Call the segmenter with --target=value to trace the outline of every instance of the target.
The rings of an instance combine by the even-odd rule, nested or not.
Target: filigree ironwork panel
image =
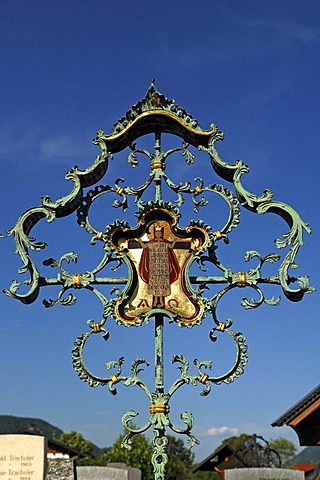
[[[20,283],[15,280],[5,294],[28,305],[36,300],[42,287],[58,287],[57,298],[42,300],[45,307],[73,305],[76,301],[75,292],[82,289],[89,291],[98,298],[102,306],[100,321],[87,321],[88,330],[76,338],[72,355],[73,366],[80,379],[92,387],[105,386],[112,395],[116,395],[120,385],[139,387],[150,400],[150,419],[140,429],[132,424],[138,412],[130,410],[123,415],[122,422],[128,433],[124,440],[124,446],[129,448],[132,436],[152,428],[154,432],[152,461],[156,480],[165,477],[167,429],[186,436],[191,446],[198,442],[192,432],[194,421],[191,413],[180,413],[185,428],[177,428],[170,420],[170,399],[177,390],[186,385],[200,386],[200,395],[209,395],[212,385],[232,382],[243,373],[248,357],[246,341],[242,333],[232,330],[232,320],[221,320],[217,314],[218,304],[231,290],[247,287],[257,293],[257,299],[243,298],[242,305],[245,309],[254,309],[263,304],[278,305],[281,296],[266,297],[262,289],[266,283],[279,287],[290,301],[300,301],[305,294],[313,291],[306,276],[291,277],[289,270],[296,267],[296,256],[303,243],[303,232],[310,233],[310,229],[293,208],[282,202],[274,200],[271,190],[266,190],[260,197],[244,189],[241,177],[250,170],[242,161],[230,164],[221,159],[215,145],[224,138],[216,124],[204,131],[190,114],[160,93],[152,82],[144,98],[132,107],[114,126],[110,136],[100,130],[92,143],[100,147],[100,153],[90,167],[84,170],[74,167],[66,175],[66,179],[73,182],[73,189],[69,194],[55,201],[45,196],[40,205],[24,212],[7,235],[14,235],[16,251],[23,262],[18,274],[30,274],[25,284],[27,293],[19,292]],[[137,327],[153,318],[155,325],[155,387],[149,387],[139,375],[149,361],[139,357],[132,363],[130,372],[126,372],[124,356],[106,362],[109,373],[104,377],[96,375],[86,366],[83,353],[92,336],[99,335],[107,342],[109,338],[107,321],[115,320],[120,326]],[[194,359],[192,369],[187,358],[176,354],[172,360],[181,373],[166,392],[164,386],[163,355],[163,331],[165,319],[187,328],[195,327],[211,316],[208,341],[216,342],[218,336],[229,336],[235,344],[235,356],[232,367],[223,374],[213,375],[211,360]],[[30,251],[40,252],[48,246],[30,235],[33,227],[43,219],[50,222],[75,213],[79,225],[89,234],[91,246],[102,244],[102,257],[93,270],[73,274],[69,270],[67,265],[78,260],[75,252],[64,253],[59,259],[49,258],[42,263],[57,273],[55,277],[42,275],[30,255]],[[276,248],[286,250],[283,260],[278,253],[261,254],[257,251],[246,252],[244,261],[249,262],[255,259],[255,266],[243,271],[234,271],[219,259],[219,243],[229,244],[229,235],[238,227],[242,208],[257,214],[272,213],[282,218],[289,230],[276,240]],[[209,175],[190,181],[174,182],[166,170],[166,165],[179,154],[190,167],[196,160],[197,149],[207,155],[213,169],[212,176],[218,177],[218,183],[207,182]],[[226,205],[228,212],[224,222],[214,230],[202,220],[189,220],[186,228],[180,225],[182,206],[187,198],[198,215],[214,196],[218,196]],[[141,169],[139,186],[133,187],[122,178],[118,178],[112,183],[100,183],[107,172],[109,161],[118,153],[123,155],[127,149],[129,165],[138,170],[142,157],[150,163],[146,178],[142,178],[146,169]],[[104,231],[99,230],[91,218],[91,209],[101,197],[107,198],[114,208],[125,212],[134,209],[137,220],[135,226],[124,220],[111,220]],[[137,147],[140,138],[150,134],[154,134],[154,147],[152,151]],[[162,137],[168,133],[180,142],[178,147],[162,150]],[[280,263],[272,276],[263,274],[263,265]],[[117,276],[118,268],[126,268],[127,276]],[[216,276],[208,275],[208,265],[215,269]],[[171,192],[175,200],[166,199],[164,191]],[[199,275],[191,274],[190,268],[198,266]],[[103,289],[106,285],[113,288],[106,295]],[[215,286],[217,290],[213,295],[209,286]],[[224,182],[229,182],[233,187],[227,187]]]

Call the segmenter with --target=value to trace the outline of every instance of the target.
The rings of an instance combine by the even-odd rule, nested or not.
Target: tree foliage
[[[109,462],[115,462],[124,463],[131,467],[140,469],[142,473],[142,480],[151,480],[153,477],[153,468],[151,462],[152,446],[149,440],[142,434],[137,434],[132,437],[131,450],[121,447],[126,431],[121,435],[120,435],[112,447],[110,453]]]
[[[78,465],[94,465],[105,466],[109,463],[124,463],[128,466],[140,469],[142,473],[142,480],[154,480],[153,466],[151,460],[153,449],[152,443],[145,435],[137,434],[132,437],[131,450],[126,449],[121,446],[124,436],[128,432],[124,431],[115,442],[111,448],[105,449],[101,456],[96,459],[87,457],[78,461]],[[182,439],[179,439],[173,436],[167,435],[168,443],[167,447],[168,461],[165,476],[166,480],[206,480],[207,476],[204,471],[196,475],[192,474],[194,455],[185,445]],[[210,477],[213,480],[212,474]]]
[[[281,462],[282,467],[285,468],[292,465],[292,461],[296,453],[296,448],[293,442],[290,441],[282,437],[278,437],[280,438],[272,439],[268,442],[270,448],[276,450],[280,456]],[[246,438],[251,435],[246,434],[242,434],[238,436],[234,436],[227,438],[222,442],[221,446],[227,444],[236,450],[237,450]]]
[[[282,467],[284,468],[288,467],[292,465],[292,461],[296,454],[297,450],[297,449],[293,442],[292,442],[285,438],[281,437],[275,439],[271,439],[269,443],[270,447],[277,451],[279,453],[281,460]]]
[[[242,435],[229,437],[222,441],[221,447],[224,445],[228,444],[229,445],[235,450],[237,450],[244,441],[244,440],[250,436],[249,434],[243,433]]]
[[[167,447],[168,463],[166,467],[166,472],[165,476],[166,480],[188,480],[193,478],[192,472],[192,467],[194,459],[194,453],[190,449],[186,448],[182,439],[174,437],[175,436],[167,435],[168,443]]]
[[[142,480],[152,480],[154,477],[153,467],[151,461],[153,450],[152,443],[142,434],[132,436],[131,451],[120,446],[125,434],[124,432],[116,441],[111,449],[109,462],[118,462],[125,463],[129,466],[139,468],[142,473]],[[194,454],[185,446],[182,440],[170,435],[167,436],[168,441],[167,448],[168,462],[166,466],[166,472],[165,476],[166,480],[188,480],[192,478],[192,467],[194,458]]]
[[[219,478],[218,473],[213,472],[209,471],[200,471],[202,470],[195,472],[190,478],[193,480],[219,480]],[[196,463],[193,467],[194,468],[196,467]]]
[[[71,431],[68,433],[62,433],[59,439],[59,441],[65,445],[69,446],[76,449],[83,455],[90,456],[92,453],[93,447],[93,443],[90,441],[85,439],[81,433],[77,433],[76,431]]]
[[[87,456],[83,458],[77,460],[77,465],[82,466],[105,466],[112,461],[111,452],[111,448],[104,448],[102,452],[98,457],[99,458],[94,458],[90,456]]]
[[[98,458],[92,458],[93,448],[93,443],[85,439],[82,434],[72,431],[71,432],[60,435],[60,442],[78,450],[86,457],[78,460],[78,465],[94,465],[105,466],[109,463],[124,463],[130,467],[141,469],[142,475],[142,480],[154,480],[154,475],[151,460],[153,449],[151,441],[144,434],[140,434],[132,436],[131,451],[121,446],[124,436],[128,432],[124,431],[115,442],[112,447],[104,449]],[[168,443],[167,447],[168,461],[165,476],[166,480],[215,480],[217,477],[214,472],[205,472],[200,471],[195,474],[192,473],[194,458],[194,453],[187,448],[181,438],[168,435]],[[292,442],[284,438],[280,437],[269,441],[270,448],[275,449],[279,454],[284,468],[290,466],[296,453],[296,447]],[[237,450],[243,442],[250,435],[246,434],[240,434],[242,435],[229,437],[222,442],[221,446],[227,444]]]

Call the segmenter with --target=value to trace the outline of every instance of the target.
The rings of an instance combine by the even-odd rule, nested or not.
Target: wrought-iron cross
[[[242,176],[250,170],[241,160],[232,165],[220,159],[215,144],[224,137],[215,125],[204,131],[190,114],[160,93],[152,82],[144,99],[135,104],[114,126],[110,136],[100,130],[93,141],[102,151],[86,171],[74,166],[65,177],[73,182],[73,189],[70,194],[55,201],[45,196],[40,206],[28,209],[7,234],[14,235],[16,250],[23,262],[19,274],[29,273],[26,293],[19,293],[19,282],[14,281],[5,294],[29,305],[36,300],[42,287],[55,286],[59,288],[58,298],[43,301],[45,307],[75,304],[74,290],[86,289],[96,296],[102,304],[101,321],[87,323],[89,330],[76,339],[72,353],[73,366],[80,379],[93,387],[106,385],[113,396],[120,384],[139,386],[150,401],[150,416],[148,422],[141,428],[133,426],[132,420],[138,413],[129,409],[121,419],[128,432],[123,443],[129,449],[132,436],[152,428],[154,433],[152,461],[156,480],[165,479],[167,430],[186,435],[191,446],[199,442],[192,433],[193,417],[191,413],[181,413],[185,428],[177,428],[170,420],[170,401],[175,392],[184,385],[201,386],[200,395],[209,395],[212,384],[230,383],[242,374],[247,361],[247,347],[243,334],[231,329],[232,320],[222,321],[217,317],[217,305],[232,289],[248,287],[258,293],[258,300],[243,298],[242,305],[245,309],[255,308],[264,303],[276,306],[281,297],[266,298],[262,290],[264,283],[279,286],[290,301],[297,301],[315,289],[309,286],[308,277],[292,278],[288,270],[295,265],[295,258],[302,243],[303,230],[310,232],[309,227],[291,207],[273,199],[272,191],[267,190],[259,197],[248,191],[242,186]],[[213,323],[209,330],[209,339],[215,343],[218,334],[230,336],[237,348],[233,366],[222,375],[211,375],[211,361],[194,359],[194,372],[190,372],[188,359],[176,354],[171,361],[179,365],[180,375],[166,392],[164,384],[163,339],[164,322],[166,318],[182,327],[195,327],[211,315]],[[106,363],[110,375],[101,377],[91,372],[86,365],[83,353],[92,336],[101,335],[107,342],[109,338],[106,322],[114,319],[120,326],[137,327],[152,319],[155,325],[155,384],[153,388],[145,383],[140,375],[141,365],[148,365],[147,359],[137,358],[132,364],[130,373],[124,373],[124,356]],[[274,276],[264,276],[262,272],[265,263],[273,264],[281,260],[279,255],[271,253],[264,256],[257,251],[246,251],[245,261],[256,260],[256,266],[245,271],[233,271],[219,260],[219,243],[228,244],[228,237],[238,225],[241,207],[258,214],[270,212],[280,216],[288,225],[289,231],[276,240],[276,248],[288,250]],[[30,236],[33,228],[41,219],[51,221],[76,213],[78,224],[89,233],[91,245],[102,244],[101,262],[91,271],[73,274],[68,271],[68,262],[78,259],[74,252],[64,254],[60,259],[49,258],[43,264],[58,271],[55,278],[42,276],[30,256],[30,250],[42,251],[47,245]],[[166,164],[180,152],[189,166],[194,163],[197,149],[206,153],[217,176],[233,185],[233,192],[222,183],[207,183],[199,177],[192,183],[188,181],[176,183],[166,174]],[[128,163],[138,168],[140,155],[145,156],[151,161],[149,174],[138,187],[132,187],[119,177],[114,184],[98,184],[106,174],[109,160],[118,153],[129,148]],[[214,230],[201,220],[189,220],[186,228],[180,227],[180,209],[186,198],[190,198],[195,212],[207,206],[211,195],[218,195],[226,204],[229,212],[224,223]],[[125,221],[111,221],[104,231],[99,231],[90,220],[89,213],[96,200],[103,196],[110,198],[114,207],[125,212],[134,208],[138,224],[132,225]],[[162,135],[172,134],[182,140],[182,145],[163,152],[161,143]],[[148,134],[155,134],[153,152],[137,147],[136,141]],[[116,277],[117,267],[127,266],[127,277]],[[175,201],[165,200],[164,187],[175,195]],[[210,263],[215,270],[216,276],[206,275],[206,267]],[[208,295],[210,285],[221,286],[215,295]],[[199,275],[191,275],[190,268],[195,264],[200,268]],[[102,292],[105,285],[116,286],[107,296]]]

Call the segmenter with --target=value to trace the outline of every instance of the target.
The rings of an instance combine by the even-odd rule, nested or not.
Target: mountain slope
[[[24,433],[28,428],[33,429],[43,435],[51,439],[59,440],[59,438],[63,431],[57,427],[56,427],[45,421],[40,419],[24,417],[19,417],[8,415],[0,415],[0,434],[11,434]]]
[[[9,415],[0,415],[0,434],[20,434],[24,433],[28,430],[45,436],[49,439],[58,441],[62,433],[65,433],[61,429],[41,419],[35,418],[24,417],[20,417]],[[93,444],[93,448],[92,452],[94,456],[98,456],[102,454],[102,449],[97,446]]]

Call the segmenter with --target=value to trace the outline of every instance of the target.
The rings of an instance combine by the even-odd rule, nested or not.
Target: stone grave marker
[[[120,464],[113,463],[108,465],[104,467],[96,466],[81,466],[77,467],[77,480],[137,480],[141,480],[141,473],[140,469],[128,467],[127,465],[119,463]]]
[[[5,434],[0,436],[0,480],[44,480],[46,473],[46,466],[47,448],[46,437],[34,435]]]
[[[272,468],[241,468],[235,469],[225,470],[225,480],[304,480],[305,478],[304,473],[300,471],[288,469]]]
[[[78,466],[77,469],[77,479],[80,480],[128,480],[128,475],[126,470],[122,469],[112,468],[101,466]]]
[[[118,463],[108,463],[107,466],[108,469],[115,471],[115,469],[122,469],[126,471],[127,473],[127,479],[130,480],[141,480],[141,471],[140,469],[127,466],[125,463],[120,463],[116,462]]]

